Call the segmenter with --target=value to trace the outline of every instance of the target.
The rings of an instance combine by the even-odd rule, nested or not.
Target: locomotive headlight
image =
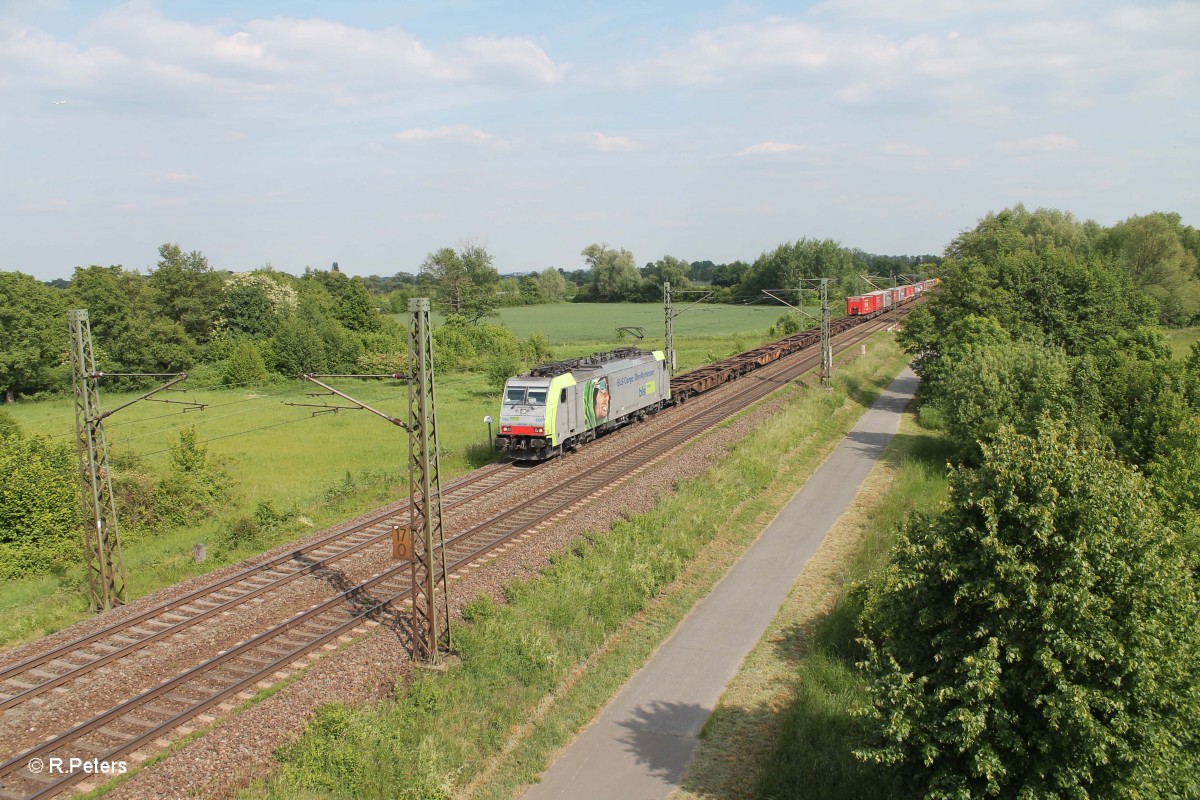
[[[543,434],[544,432],[544,428],[542,427],[534,427],[534,433],[537,434]]]
[[[501,425],[501,433],[512,433],[512,425]]]

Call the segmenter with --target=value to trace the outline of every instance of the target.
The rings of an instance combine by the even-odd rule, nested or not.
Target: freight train
[[[847,307],[846,312],[848,316],[871,317],[881,313],[893,307],[911,302],[937,285],[940,279],[934,278],[919,282],[876,291],[862,295],[847,297],[846,302]]]
[[[574,450],[602,434],[654,414],[665,407],[679,403],[819,342],[820,329],[813,328],[671,379],[665,353],[630,348],[542,365],[507,380],[500,410],[500,430],[494,441],[497,449],[518,461],[540,461]],[[847,298],[847,316],[831,321],[831,333],[835,335],[894,308],[911,303],[938,282],[934,279]]]

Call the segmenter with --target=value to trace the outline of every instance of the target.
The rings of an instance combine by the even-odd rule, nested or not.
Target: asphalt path
[[[807,562],[856,495],[858,489],[899,428],[901,415],[916,391],[918,379],[907,367],[888,387],[806,484],[799,490],[715,588],[680,623],[672,635],[632,677],[604,709],[522,797],[527,800],[656,800],[665,797],[679,784],[703,726],[728,683],[774,617]]]

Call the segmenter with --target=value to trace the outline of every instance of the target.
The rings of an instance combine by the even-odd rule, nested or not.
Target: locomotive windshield
[[[545,388],[507,387],[504,402],[507,405],[545,406],[548,390]]]

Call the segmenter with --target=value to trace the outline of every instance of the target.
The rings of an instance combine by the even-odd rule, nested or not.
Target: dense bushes
[[[928,798],[1003,797],[1200,797],[1200,742],[1193,730],[1200,708],[1200,634],[1194,569],[1200,559],[1200,431],[1192,389],[1200,359],[1174,360],[1161,332],[1153,327],[1160,309],[1116,263],[1099,253],[1097,230],[1061,214],[1018,209],[988,217],[949,246],[942,287],[924,309],[913,312],[901,338],[922,377],[922,419],[941,421],[963,466],[953,473],[951,502],[944,513],[914,518],[902,532],[895,563],[872,584],[862,626],[875,736],[858,754],[893,769],[916,796]]]
[[[451,315],[443,326],[433,329],[433,343],[439,369],[482,371],[493,378],[499,371],[506,371],[506,377],[515,374],[530,365],[551,360],[554,355],[544,336],[535,333],[525,341],[504,326],[485,323],[470,324],[465,318]]]
[[[69,445],[40,437],[24,435],[17,424],[5,412],[0,412],[0,516],[0,578],[9,579],[44,574],[78,560],[82,536],[79,521],[79,492],[76,474],[76,458]]]
[[[182,430],[170,449],[168,468],[157,474],[146,465],[138,455],[125,451],[110,461],[113,488],[122,536],[128,539],[148,535],[167,527],[181,527],[194,524],[231,505],[235,497],[227,465],[209,454],[207,446],[201,442],[195,428],[189,427]]]
[[[902,533],[895,560],[871,593],[863,626],[878,741],[863,750],[864,757],[897,768],[903,782],[923,798],[1010,797],[1192,797],[1200,790],[1200,747],[1193,721],[1200,717],[1200,642],[1195,625],[1200,606],[1186,566],[1142,476],[1105,455],[1103,444],[1069,433],[1062,423],[1046,422],[1030,437],[1006,427],[983,451],[982,466],[953,473],[949,507],[942,515],[915,517]]]

